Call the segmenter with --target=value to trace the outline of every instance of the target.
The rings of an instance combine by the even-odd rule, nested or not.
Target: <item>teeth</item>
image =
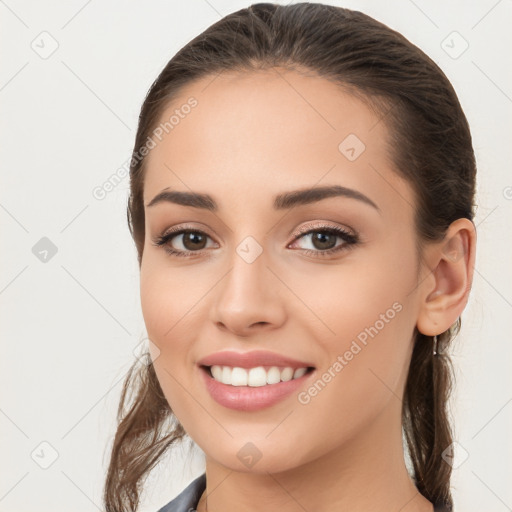
[[[212,375],[215,380],[224,384],[235,386],[248,386],[257,387],[264,386],[268,384],[276,384],[282,381],[284,382],[301,377],[308,371],[306,367],[294,369],[290,367],[281,368],[277,367],[271,367],[267,370],[261,366],[248,369],[237,367],[222,366],[218,365],[214,365],[209,368]]]

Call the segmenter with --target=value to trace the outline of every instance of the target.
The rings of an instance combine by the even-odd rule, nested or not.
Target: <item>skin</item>
[[[141,304],[157,375],[169,404],[186,431],[206,454],[207,488],[197,509],[204,512],[206,495],[210,512],[228,510],[297,512],[306,510],[431,512],[434,506],[419,494],[407,472],[403,454],[400,416],[415,327],[426,335],[440,334],[456,321],[466,305],[471,284],[475,249],[474,225],[465,218],[452,223],[443,242],[429,244],[419,261],[413,219],[415,199],[411,185],[396,175],[386,149],[387,128],[367,105],[325,79],[278,68],[250,73],[223,73],[215,79],[208,77],[187,86],[162,115],[164,121],[192,95],[199,103],[148,155],[144,195],[145,205],[164,188],[210,194],[220,206],[216,213],[171,203],[146,207],[146,236],[141,269]],[[264,349],[314,363],[316,369],[302,389],[307,390],[349,347],[363,330],[374,323],[397,302],[402,308],[308,404],[300,404],[295,394],[271,407],[250,413],[231,410],[216,403],[206,390],[197,365],[199,358],[226,349],[245,351]],[[285,191],[334,184],[357,190],[372,200],[379,210],[353,198],[333,197],[286,211],[272,209],[274,196]],[[173,257],[151,242],[169,228],[186,224],[208,235],[201,255]],[[357,234],[361,242],[323,258],[304,254],[304,249],[321,252],[309,235],[300,238],[299,227],[317,228],[318,224],[343,228]],[[352,132],[367,146],[357,159],[350,162],[337,147]],[[261,246],[262,254],[250,265],[236,253],[237,246],[249,235]],[[250,441],[261,452],[261,459],[249,469],[236,455]],[[195,250],[180,234],[170,242],[176,250]],[[343,238],[334,237],[330,247],[343,245]]]

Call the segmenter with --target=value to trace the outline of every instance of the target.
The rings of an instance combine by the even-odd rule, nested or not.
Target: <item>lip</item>
[[[316,372],[316,368],[308,372],[299,378],[260,387],[242,386],[233,386],[224,384],[215,380],[210,374],[208,368],[202,365],[199,369],[204,383],[211,397],[219,404],[230,409],[246,412],[257,411],[271,406],[297,392]]]
[[[246,352],[224,351],[211,354],[199,360],[197,364],[201,366],[211,366],[215,365],[246,368],[246,369],[260,366],[290,367],[294,369],[305,367],[313,367],[314,365],[310,362],[301,361],[268,351],[260,350],[254,350]]]

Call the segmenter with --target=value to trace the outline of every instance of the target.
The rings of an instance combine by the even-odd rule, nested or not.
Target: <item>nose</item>
[[[220,282],[217,288],[217,293],[212,310],[212,319],[216,326],[223,331],[230,332],[239,337],[249,337],[264,330],[271,330],[281,327],[285,321],[284,294],[283,285],[273,270],[269,268],[267,258],[262,254],[251,262],[235,254],[231,268]]]

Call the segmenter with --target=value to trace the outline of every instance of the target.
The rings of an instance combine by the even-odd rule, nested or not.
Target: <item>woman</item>
[[[259,3],[226,16],[182,48],[170,61],[150,89],[142,107],[132,161],[128,221],[137,248],[141,282],[141,305],[150,343],[147,365],[133,365],[124,386],[104,496],[107,511],[137,510],[141,483],[169,447],[187,435],[205,452],[206,471],[161,511],[334,510],[422,512],[453,509],[450,488],[452,436],[447,407],[452,378],[448,348],[459,327],[472,283],[476,239],[473,208],[476,168],[469,127],[453,88],[437,65],[403,36],[362,13],[327,5],[303,3],[285,6]]]

